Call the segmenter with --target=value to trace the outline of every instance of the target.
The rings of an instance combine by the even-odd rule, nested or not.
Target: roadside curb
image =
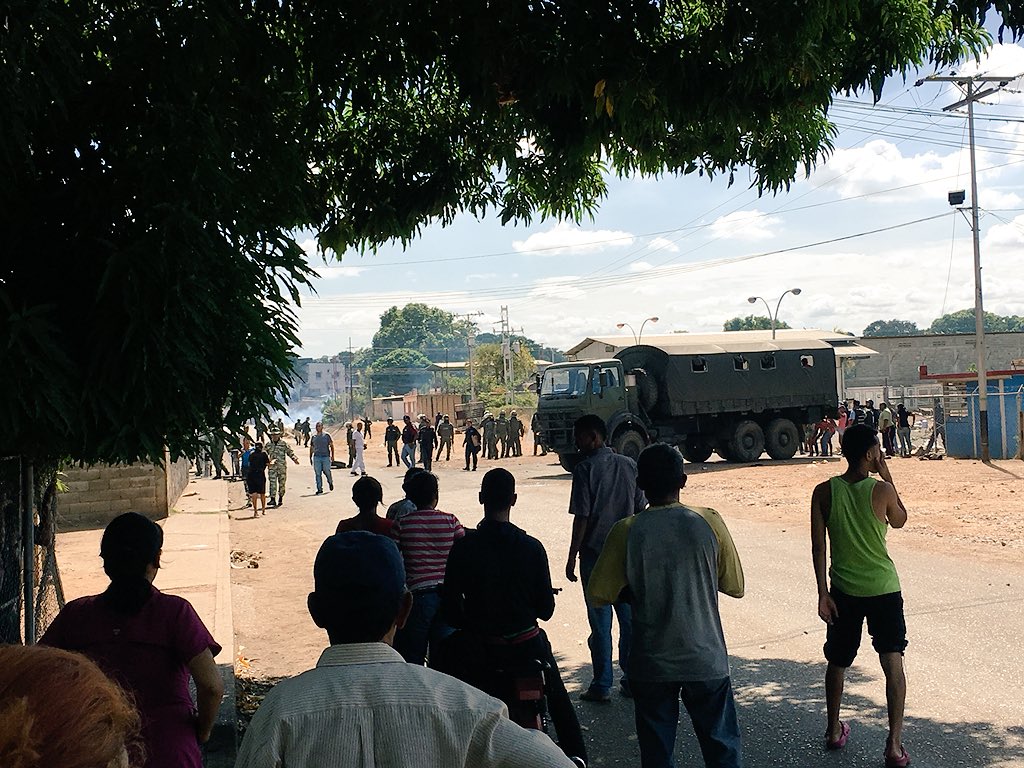
[[[236,654],[234,635],[231,590],[231,568],[230,520],[226,509],[220,513],[217,536],[216,604],[213,635],[224,646],[217,664],[224,682],[224,695],[210,740],[204,750],[206,768],[230,768],[234,765],[237,752],[237,721],[234,665]]]

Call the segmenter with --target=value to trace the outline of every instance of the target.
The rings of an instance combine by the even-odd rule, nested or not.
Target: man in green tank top
[[[848,465],[846,473],[815,486],[811,506],[812,555],[817,584],[819,617],[828,624],[824,653],[828,663],[825,681],[827,712],[826,748],[835,750],[844,747],[850,735],[850,726],[839,718],[846,669],[852,665],[858,651],[864,619],[885,675],[889,728],[884,755],[886,768],[902,768],[910,764],[910,757],[901,743],[906,692],[903,656],[907,643],[902,595],[898,574],[885,546],[887,529],[904,527],[908,514],[897,492],[874,429],[863,423],[847,428],[841,446]]]

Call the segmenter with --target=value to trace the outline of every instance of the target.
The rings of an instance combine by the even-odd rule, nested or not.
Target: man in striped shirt
[[[313,565],[315,588],[307,600],[314,623],[327,631],[331,645],[324,650],[315,668],[278,684],[265,698],[246,732],[234,768],[372,768],[377,765],[398,768],[573,768],[573,764],[542,732],[523,729],[509,720],[503,703],[445,674],[405,663],[391,646],[397,629],[410,613],[412,603],[400,554],[392,540],[364,531],[340,533],[325,540]]]
[[[407,585],[413,597],[412,613],[396,637],[395,647],[408,663],[423,665],[428,655],[428,647],[444,639],[452,630],[443,621],[439,612],[441,599],[440,588],[444,580],[447,559],[454,542],[464,536],[465,532],[459,520],[453,515],[436,509],[439,497],[438,478],[433,473],[422,471],[405,482],[408,499],[416,505],[416,509],[397,520],[392,530],[392,534],[402,554],[406,571]]]

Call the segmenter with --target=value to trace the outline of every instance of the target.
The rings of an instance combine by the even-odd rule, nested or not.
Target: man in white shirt
[[[331,643],[313,669],[278,684],[267,696],[245,734],[235,768],[369,768],[373,766],[479,766],[483,768],[571,768],[575,766],[545,734],[521,728],[508,719],[505,704],[455,679],[425,667],[408,664],[391,648],[396,630],[404,624],[412,606],[412,597],[405,587],[405,570],[396,544],[386,537],[362,531],[332,535],[322,544],[314,565],[315,589],[307,599],[313,621],[327,632]]]
[[[355,475],[360,474],[365,476],[366,472],[364,460],[364,449],[365,445],[364,432],[364,423],[361,421],[356,422],[356,430],[352,435],[354,455],[350,474]]]

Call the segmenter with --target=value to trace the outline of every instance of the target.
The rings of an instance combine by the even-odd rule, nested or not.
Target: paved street
[[[748,766],[880,766],[885,734],[884,692],[877,660],[868,643],[848,678],[845,717],[852,725],[852,738],[844,752],[827,754],[821,747],[824,703],[822,687],[824,626],[817,618],[808,540],[807,501],[813,483],[835,472],[840,464],[791,463],[727,468],[713,464],[693,473],[685,498],[719,508],[729,524],[744,561],[748,591],[744,600],[721,598]],[[940,510],[941,503],[929,498],[936,485],[930,481],[903,492],[912,517],[906,529],[890,534],[891,549],[903,580],[909,630],[906,744],[917,766],[1024,766],[1024,680],[1020,654],[1022,566],[1018,539],[979,545],[969,532],[952,537],[914,520],[915,507]],[[236,519],[231,522],[232,548],[263,553],[259,569],[233,570],[236,640],[254,675],[275,677],[295,673],[313,665],[326,639],[305,613],[305,597],[311,586],[311,562],[320,543],[341,518],[355,514],[348,494],[352,479],[346,471],[335,473],[335,492],[314,497],[310,468],[291,467],[286,507],[258,520]],[[564,587],[554,619],[546,626],[571,690],[581,690],[589,681],[586,620],[579,585],[568,584],[562,574],[570,524],[566,512],[570,477],[547,459],[526,458],[505,464],[517,475],[519,498],[512,520],[546,543],[555,585]],[[611,705],[579,704],[579,711],[589,739],[593,765],[636,765],[638,757],[630,702],[616,696]],[[963,495],[982,492],[972,484],[977,473],[990,472],[989,495],[1021,492],[1019,463],[997,471],[969,462],[943,462],[939,468],[911,460],[894,466],[896,480],[927,471],[961,485]],[[481,518],[476,498],[481,473],[464,473],[456,461],[436,468],[441,479],[441,508],[455,513],[468,526]],[[388,502],[399,499],[402,470],[380,468],[380,451],[369,454],[369,472],[382,481]],[[685,716],[678,743],[680,765],[700,764]],[[761,498],[751,501],[737,491],[748,481],[759,483]],[[1001,536],[987,514],[977,540]],[[1019,530],[1020,504],[1008,502],[1005,511]]]

